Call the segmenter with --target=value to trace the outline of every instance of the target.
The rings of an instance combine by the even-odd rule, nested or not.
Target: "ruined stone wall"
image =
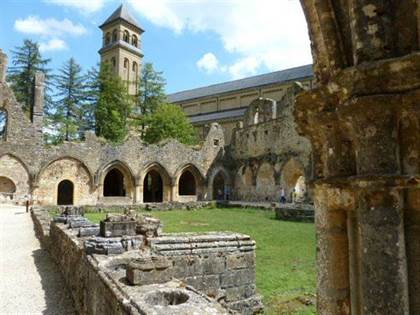
[[[75,225],[80,221],[70,219],[67,224],[51,222],[45,209],[33,208],[32,215],[37,235],[59,266],[79,314],[149,314],[163,315],[170,314],[179,315],[201,311],[205,314],[233,314],[227,308],[237,311],[241,314],[254,314],[262,310],[261,298],[255,293],[255,243],[247,236],[233,233],[181,234],[166,234],[157,236],[148,232],[144,235],[99,237],[78,237],[84,228]],[[136,247],[122,248],[118,251],[105,251],[98,247],[92,251],[88,250],[88,243],[103,243],[121,241],[126,242],[130,236],[140,240]],[[121,222],[101,222],[109,225],[109,230],[115,233],[123,231],[119,228]],[[163,299],[175,293],[176,297],[173,302]]]
[[[293,114],[295,93],[301,89],[295,85],[293,89],[291,88],[278,103],[268,99],[261,99],[253,102],[244,116],[243,125],[235,130],[230,152],[232,161],[231,167],[234,178],[233,198],[238,200],[261,201],[279,201],[281,187],[285,190],[287,200],[292,202],[292,194],[299,176],[308,177],[311,173],[311,145],[307,139],[298,135]],[[292,176],[288,175],[293,172]]]
[[[201,147],[189,147],[173,140],[154,145],[146,145],[137,137],[130,137],[121,145],[112,145],[90,133],[86,133],[86,140],[82,142],[70,142],[55,146],[44,146],[42,136],[43,80],[42,74],[35,77],[35,95],[34,114],[31,121],[22,111],[21,105],[17,103],[11,90],[4,80],[0,81],[0,108],[7,113],[6,138],[0,142],[0,175],[10,179],[17,187],[16,193],[21,197],[31,192],[36,203],[43,205],[53,205],[57,203],[58,185],[63,180],[70,180],[74,187],[73,203],[78,205],[143,203],[144,181],[148,171],[155,169],[165,182],[163,189],[164,201],[193,200],[205,200],[209,198],[206,177],[216,159],[220,159],[224,154],[224,138],[222,128],[216,124],[212,124],[206,139]],[[115,168],[123,173],[125,198],[104,198],[104,181],[108,172]],[[196,184],[196,196],[184,197],[179,195],[179,178],[187,169],[193,173]],[[7,57],[0,52],[1,73],[2,79],[6,70]]]

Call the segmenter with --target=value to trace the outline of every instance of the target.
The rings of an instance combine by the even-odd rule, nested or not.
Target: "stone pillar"
[[[6,54],[5,55],[1,49],[0,50],[0,83],[4,83],[6,82],[7,66],[8,62],[8,58]]]
[[[41,72],[36,72],[34,80],[34,98],[32,114],[32,121],[37,133],[42,138],[43,118],[44,96],[44,89],[45,75]]]
[[[355,314],[359,315],[382,314],[420,314],[420,119],[420,39],[417,32],[419,1],[406,1],[352,0],[344,2],[301,0],[308,23],[314,59],[315,88],[297,96],[295,115],[300,133],[309,137],[312,143],[314,170],[312,181],[316,211],[318,282],[318,314]]]

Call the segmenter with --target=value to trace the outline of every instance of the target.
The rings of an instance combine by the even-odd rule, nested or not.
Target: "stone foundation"
[[[72,214],[67,224],[58,222],[50,222],[47,211],[36,207],[32,212],[36,232],[42,243],[49,251],[61,270],[80,314],[183,314],[195,312],[206,314],[254,314],[262,310],[261,301],[255,290],[255,243],[247,236],[233,233],[183,234],[164,234],[157,236],[160,225],[150,219],[137,220],[136,235],[132,236],[127,235],[104,237],[101,233],[97,236],[79,237],[83,229],[93,226],[88,222],[78,227],[70,228],[70,222],[77,221]],[[118,223],[130,220],[122,215],[119,222],[115,217],[107,222]],[[135,239],[136,246],[124,246]],[[102,248],[102,251],[92,251],[92,241],[96,249]]]

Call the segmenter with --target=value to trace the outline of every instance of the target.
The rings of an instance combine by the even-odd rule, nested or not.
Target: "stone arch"
[[[130,167],[125,163],[119,160],[115,160],[107,164],[98,172],[99,176],[99,185],[101,188],[99,192],[101,197],[107,198],[108,197],[119,197],[124,198],[124,197],[132,199],[134,198],[135,188],[135,181],[133,173]]]
[[[216,200],[220,199],[220,195],[219,191],[221,191],[223,199],[231,199],[232,184],[232,180],[230,175],[228,171],[222,166],[218,166],[213,169],[212,170],[208,178],[209,188],[209,193],[208,200]]]
[[[204,186],[205,178],[196,166],[192,164],[188,164],[178,169],[175,176],[176,180],[175,190],[176,190],[177,199],[180,201],[191,201],[202,200],[204,193]]]
[[[112,32],[112,42],[116,42],[118,39],[118,33],[117,29],[114,29]]]
[[[58,200],[58,187],[59,183],[65,180],[73,182],[73,204],[78,205],[87,205],[96,203],[96,197],[93,193],[93,179],[90,170],[83,162],[76,158],[67,156],[65,156],[53,160],[43,166],[36,176],[34,194],[37,198],[36,202],[41,205],[56,205]]]
[[[58,184],[57,189],[57,205],[73,205],[74,201],[74,185],[72,181],[68,180],[63,180]]]
[[[110,32],[107,32],[105,36],[105,45],[109,45],[111,41],[111,36]]]
[[[166,202],[171,200],[171,179],[168,173],[164,167],[160,163],[154,162],[145,167],[142,171],[140,175],[140,182],[142,186],[143,190],[143,202]]]
[[[24,200],[26,196],[30,194],[31,181],[30,173],[27,167],[20,158],[11,154],[5,154],[0,157],[0,177],[6,178],[12,181],[14,186],[15,186],[14,197],[15,200]]]
[[[271,201],[276,200],[278,193],[275,181],[275,170],[273,165],[268,162],[263,162],[259,167],[257,171],[256,178],[256,192],[258,199],[266,201]]]
[[[8,119],[8,114],[5,108],[0,108],[0,141],[5,140],[6,140],[7,135]]]
[[[234,193],[233,194],[234,197],[240,200],[252,200],[255,193],[254,180],[254,175],[251,166],[247,165],[242,165],[238,170],[235,177]]]
[[[4,200],[11,200],[15,199],[16,187],[15,183],[9,178],[8,177],[0,176],[0,202]]]
[[[132,45],[136,47],[138,47],[138,40],[137,36],[133,34],[132,37]]]
[[[130,38],[129,32],[126,30],[124,30],[123,35],[123,41],[128,43],[130,42],[129,38]]]
[[[285,190],[286,200],[291,203],[295,198],[296,186],[300,177],[301,177],[299,185],[305,182],[305,171],[302,163],[294,158],[290,158],[283,166],[281,172],[281,187]],[[299,186],[300,191],[304,189],[303,195],[299,197],[301,199],[306,193],[306,187]]]

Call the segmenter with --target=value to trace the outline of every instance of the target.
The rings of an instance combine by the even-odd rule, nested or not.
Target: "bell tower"
[[[129,95],[135,95],[138,89],[140,72],[143,55],[141,48],[141,36],[144,31],[137,22],[130,14],[126,5],[122,4],[111,15],[100,27],[103,33],[103,45],[99,52],[101,58],[101,62],[108,62],[111,66],[116,74],[118,74],[127,85]]]

